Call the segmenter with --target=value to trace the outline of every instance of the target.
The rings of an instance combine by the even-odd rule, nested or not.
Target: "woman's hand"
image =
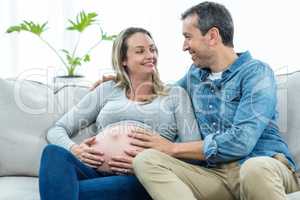
[[[71,151],[79,160],[83,162],[87,165],[93,168],[97,168],[102,165],[105,160],[103,158],[104,153],[95,149],[89,146],[96,142],[95,141],[96,137],[95,136],[85,140],[79,145],[76,144],[71,147]]]
[[[134,174],[132,164],[134,158],[137,154],[143,150],[144,149],[140,149],[138,150],[125,150],[126,156],[118,156],[112,157],[112,160],[108,162],[109,167],[110,165],[110,170],[117,174],[121,175],[126,174]]]

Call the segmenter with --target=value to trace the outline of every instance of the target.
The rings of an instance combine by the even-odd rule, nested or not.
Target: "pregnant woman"
[[[47,133],[47,138],[50,143],[43,151],[39,177],[39,183],[41,200],[111,200],[115,199],[130,200],[151,199],[131,170],[130,163],[133,155],[123,153],[134,150],[138,152],[144,150],[130,145],[130,141],[135,139],[127,136],[134,130],[141,129],[156,133],[173,142],[200,140],[200,135],[188,95],[181,87],[164,85],[159,78],[157,67],[157,50],[150,33],[143,28],[128,28],[120,33],[113,44],[112,59],[113,68],[117,76],[115,82],[111,81],[103,83],[93,91],[89,93],[75,106],[60,119],[55,124]],[[70,139],[76,132],[94,122],[96,123],[98,134],[78,144]],[[127,154],[127,166],[123,169],[113,166],[119,160],[111,158],[119,156]]]

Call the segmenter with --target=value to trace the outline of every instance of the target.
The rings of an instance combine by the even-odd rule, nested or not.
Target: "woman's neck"
[[[143,78],[145,79],[139,78],[131,78],[132,89],[130,87],[126,94],[129,99],[136,101],[142,101],[146,99],[147,99],[153,95],[153,82],[152,77],[148,78]]]

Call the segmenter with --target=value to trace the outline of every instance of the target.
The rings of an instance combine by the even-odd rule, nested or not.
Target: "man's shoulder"
[[[274,75],[274,71],[273,70],[268,63],[262,61],[258,59],[252,59],[244,63],[243,64],[240,68],[239,72],[239,76],[244,77],[255,76],[259,77],[266,76],[272,76]]]
[[[271,70],[271,68],[269,64],[259,59],[253,58],[250,59],[244,63],[243,63],[241,67],[244,69],[246,68],[250,70],[253,70],[253,68],[264,70]]]

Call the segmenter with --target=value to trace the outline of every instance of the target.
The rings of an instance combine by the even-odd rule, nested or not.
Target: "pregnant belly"
[[[124,151],[125,150],[137,150],[142,148],[132,146],[130,143],[133,139],[128,136],[128,132],[129,133],[133,132],[131,131],[137,128],[142,128],[139,126],[137,127],[136,125],[132,124],[127,124],[122,123],[122,124],[112,126],[104,129],[104,130],[97,134],[96,139],[96,143],[91,146],[103,152],[105,161],[97,170],[103,172],[111,172],[107,163],[112,160],[111,159],[112,157],[117,156],[127,156]]]

